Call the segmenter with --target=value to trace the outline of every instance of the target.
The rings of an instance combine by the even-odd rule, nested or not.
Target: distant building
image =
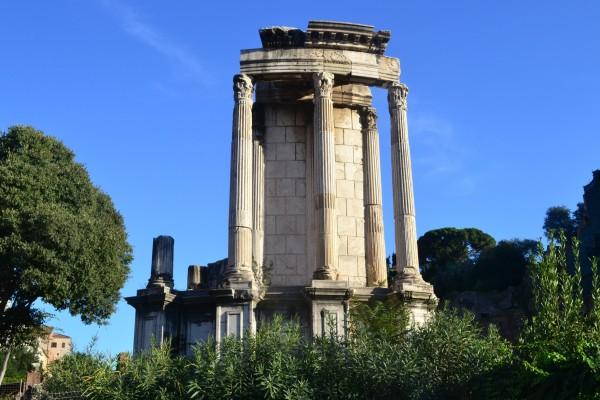
[[[71,337],[55,332],[53,327],[46,327],[46,332],[38,341],[38,345],[37,354],[38,362],[35,369],[42,370],[46,370],[48,365],[49,364],[71,353],[72,349],[72,342]]]
[[[582,214],[580,218],[578,230],[578,238],[580,241],[580,251],[582,263],[582,270],[585,277],[591,273],[589,259],[592,257],[600,257],[600,169],[593,171],[593,178],[591,182],[584,186],[583,205]]]

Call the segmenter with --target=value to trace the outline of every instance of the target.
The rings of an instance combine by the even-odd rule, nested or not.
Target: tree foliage
[[[428,231],[418,239],[418,250],[423,276],[427,280],[432,280],[437,273],[442,269],[450,265],[460,265],[468,263],[478,258],[479,254],[484,250],[493,247],[496,243],[493,237],[476,228],[465,228],[463,229],[448,227]]]
[[[478,291],[501,290],[521,283],[526,272],[529,258],[537,252],[537,241],[514,239],[497,242],[490,235],[475,228],[460,229],[456,228],[442,228],[426,232],[418,241],[419,256],[424,279],[432,283],[439,298],[446,299],[456,292],[473,290]]]
[[[584,296],[583,284],[579,258],[579,242],[573,238],[568,246],[563,233],[556,239],[552,239],[547,249],[533,266],[533,301],[535,313],[527,322],[523,331],[518,348],[520,377],[515,383],[519,383],[521,392],[526,394],[528,399],[543,399],[547,398],[560,399],[596,399],[600,390],[600,283],[597,260],[592,261],[592,297],[587,305]],[[573,251],[573,260],[569,261],[568,251]]]
[[[547,238],[556,238],[561,231],[563,233],[565,238],[569,239],[575,235],[577,231],[577,223],[581,216],[581,211],[579,205],[577,212],[572,214],[569,208],[562,206],[555,206],[548,208],[544,221],[543,228]]]
[[[25,380],[27,373],[33,370],[33,365],[37,360],[36,355],[32,348],[26,346],[22,346],[12,350],[10,357],[10,363],[8,363],[8,367],[3,381],[1,382],[4,384],[20,382]],[[3,353],[2,356],[4,356],[6,352]]]
[[[513,239],[500,241],[495,247],[489,248],[484,250],[474,264],[472,274],[473,285],[476,290],[502,290],[509,286],[516,286],[521,283],[527,271],[530,264],[530,259],[538,253],[538,242],[531,240],[527,240]]]
[[[123,220],[108,195],[92,184],[85,168],[74,160],[74,154],[58,140],[30,127],[14,126],[0,136],[0,329],[1,347],[9,347],[32,339],[47,316],[34,306],[41,300],[59,310],[69,310],[73,315],[78,314],[85,323],[102,322],[110,316],[119,298],[119,292],[128,274],[131,257],[131,248],[127,241]]]
[[[368,303],[364,303],[360,302],[353,304],[351,311],[351,332],[354,337],[396,340],[405,335],[409,325],[410,317],[407,309],[402,306],[402,300],[397,297],[390,297],[383,300],[374,300]]]

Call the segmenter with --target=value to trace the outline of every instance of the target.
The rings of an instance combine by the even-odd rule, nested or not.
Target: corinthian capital
[[[391,85],[388,90],[388,104],[390,109],[399,107],[406,110],[407,106],[407,101],[408,87],[402,83],[396,82]]]
[[[376,110],[372,107],[363,107],[360,114],[362,128],[365,130],[375,130],[376,128],[377,117]]]
[[[334,80],[334,74],[327,72],[318,72],[313,74],[313,79],[315,90],[315,96],[322,97],[331,97],[333,88]]]
[[[252,98],[253,88],[252,80],[245,74],[238,74],[234,76],[233,80],[234,100],[238,101],[241,100],[249,100]]]

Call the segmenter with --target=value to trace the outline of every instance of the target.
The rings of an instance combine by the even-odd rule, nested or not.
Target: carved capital
[[[406,111],[407,105],[407,101],[408,87],[402,83],[396,82],[391,85],[388,90],[388,103],[390,110],[394,108],[401,108]]]
[[[327,72],[318,72],[313,74],[313,79],[315,91],[315,97],[331,97],[333,89],[334,79],[334,74]]]
[[[234,76],[233,81],[234,99],[235,101],[246,100],[251,100],[253,92],[253,86],[252,81],[248,75],[244,74],[238,74]]]
[[[360,115],[361,123],[363,130],[376,130],[377,117],[376,110],[372,107],[362,107]]]

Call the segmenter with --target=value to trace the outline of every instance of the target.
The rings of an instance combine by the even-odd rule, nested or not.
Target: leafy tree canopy
[[[5,377],[2,383],[6,384],[19,382],[26,379],[26,376],[28,372],[33,370],[33,364],[38,361],[34,350],[30,347],[23,347],[16,349],[10,356],[11,361],[8,365]]]
[[[543,227],[546,237],[551,238],[555,237],[562,231],[567,238],[570,238],[576,234],[577,226],[577,220],[581,213],[580,206],[574,216],[568,207],[562,206],[555,206],[549,208],[546,212],[546,214]]]
[[[493,237],[476,228],[466,228],[462,229],[449,227],[428,231],[418,239],[418,244],[419,258],[423,273],[423,277],[427,280],[431,280],[440,269],[452,264],[457,265],[466,263],[475,260],[483,250],[494,247],[496,243]]]
[[[93,185],[84,166],[74,161],[74,154],[58,140],[30,127],[14,126],[0,136],[0,330],[1,346],[10,346],[16,344],[43,323],[44,315],[33,306],[39,299],[61,310],[67,310],[74,315],[78,314],[84,323],[103,322],[111,315],[129,271],[129,265],[132,258],[121,215],[117,212],[109,196]]]
[[[532,256],[539,254],[538,242],[526,239],[525,240],[513,239],[500,241],[495,247],[485,249],[481,254],[475,264],[472,273],[476,288],[480,290],[501,290],[509,286],[516,286],[522,281]]]
[[[496,242],[492,236],[478,229],[472,228],[463,229],[447,227],[428,231],[418,239],[419,258],[424,279],[432,283],[438,296],[443,299],[449,297],[454,292],[472,290],[502,290],[509,286],[518,285],[522,280],[531,256],[537,254],[537,241],[515,239]]]

